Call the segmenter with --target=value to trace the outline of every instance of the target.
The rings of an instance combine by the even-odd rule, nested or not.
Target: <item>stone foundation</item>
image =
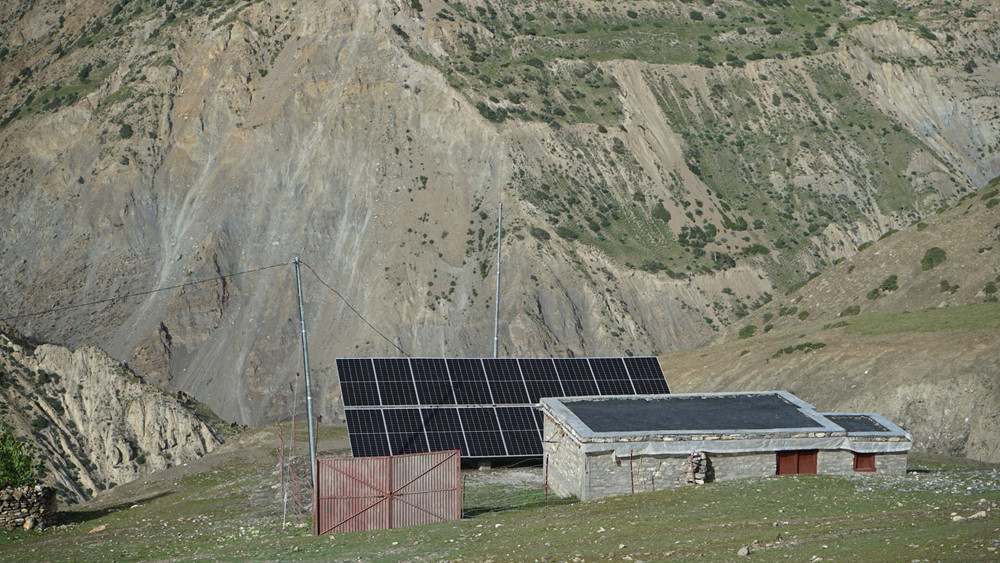
[[[31,529],[36,527],[41,529],[54,523],[56,512],[56,488],[46,485],[39,485],[34,487],[7,488],[0,492],[0,529],[13,529],[20,528]]]

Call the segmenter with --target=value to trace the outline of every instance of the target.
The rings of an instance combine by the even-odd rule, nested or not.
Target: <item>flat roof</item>
[[[866,414],[826,414],[825,417],[843,428],[850,433],[865,432],[890,432],[890,429],[881,424],[871,416]]]
[[[750,393],[725,393],[650,395],[627,397],[575,397],[543,399],[543,405],[562,418],[582,436],[649,435],[707,433],[839,432],[843,434],[844,429],[816,413],[812,406],[784,391]]]

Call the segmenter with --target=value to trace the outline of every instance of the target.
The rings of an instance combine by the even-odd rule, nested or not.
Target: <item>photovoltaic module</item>
[[[669,390],[657,359],[652,357],[621,358],[520,359],[394,358],[337,359],[337,363],[352,451],[354,457],[391,455],[457,449],[467,458],[526,457],[541,455],[542,423],[537,406],[542,397],[556,397],[604,395],[667,394]]]

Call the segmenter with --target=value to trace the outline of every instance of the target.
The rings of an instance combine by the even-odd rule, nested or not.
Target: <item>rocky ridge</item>
[[[986,0],[924,9],[914,1],[864,6],[835,2],[803,15],[731,0],[694,22],[686,6],[669,2],[575,2],[564,8],[541,0],[502,8],[487,2],[316,1],[122,3],[104,6],[18,1],[0,6],[0,82],[9,86],[0,96],[0,220],[8,227],[0,243],[2,315],[38,339],[76,346],[95,343],[163,389],[191,393],[228,420],[258,424],[288,416],[300,365],[294,279],[287,264],[297,254],[310,266],[304,285],[318,413],[333,419],[341,410],[333,358],[341,356],[485,356],[491,353],[497,204],[504,201],[503,273],[500,296],[500,354],[525,356],[654,354],[699,346],[796,282],[856,253],[861,244],[926,217],[1000,174],[1000,122],[995,117],[1000,54],[996,7]],[[133,297],[52,315],[18,316],[127,294]],[[352,308],[389,340],[369,330]]]
[[[223,441],[218,432],[197,417],[195,401],[174,398],[146,383],[124,365],[92,346],[72,350],[54,345],[28,346],[15,335],[0,333],[0,404],[4,419],[11,422],[18,435],[29,435],[38,456],[44,461],[45,479],[57,486],[62,500],[71,502],[85,499],[106,488],[133,480],[140,476],[194,459],[214,450]]]
[[[1000,280],[1000,180],[977,195],[963,199],[955,207],[876,242],[787,295],[778,298],[722,333],[710,346],[663,356],[661,362],[673,392],[757,391],[786,389],[825,412],[877,412],[899,424],[914,436],[914,450],[1000,463],[1000,443],[996,430],[1000,421],[1000,309],[997,296]]]

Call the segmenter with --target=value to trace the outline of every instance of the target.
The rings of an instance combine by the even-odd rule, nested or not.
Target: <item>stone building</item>
[[[541,400],[544,419],[543,448],[551,491],[560,496],[575,495],[583,501],[609,496],[671,488],[687,484],[784,474],[904,473],[912,439],[906,431],[876,413],[818,413],[813,406],[784,391],[765,392],[546,398]]]

